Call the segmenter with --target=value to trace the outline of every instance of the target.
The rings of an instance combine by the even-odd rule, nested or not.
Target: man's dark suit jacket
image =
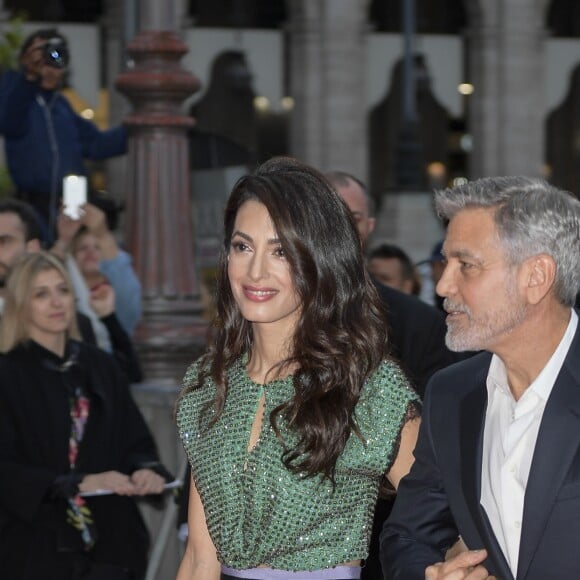
[[[444,314],[436,308],[427,304],[415,297],[379,283],[375,281],[375,285],[386,311],[390,349],[391,353],[405,371],[413,386],[421,396],[423,396],[427,382],[436,371],[445,367],[465,356],[449,351],[445,345],[446,324]],[[361,580],[379,580],[382,576],[379,559],[379,536],[384,521],[389,514],[393,503],[392,498],[378,500],[376,505],[368,557],[362,572]]]
[[[469,549],[488,549],[488,558],[484,563],[490,574],[502,580],[513,580],[513,576],[492,531],[486,515],[480,504],[483,433],[487,400],[486,379],[491,357],[490,353],[482,353],[437,373],[429,383],[424,401],[422,423],[415,452],[415,462],[409,475],[401,481],[394,508],[381,536],[381,559],[386,579],[423,580],[425,567],[444,558],[444,554],[460,534]],[[535,449],[525,496],[517,580],[580,579],[580,330],[578,330],[545,408]]]
[[[425,303],[419,299],[382,284],[375,282],[378,293],[386,309],[390,343],[392,353],[406,372],[414,388],[423,396],[426,384],[434,372],[462,359],[465,355],[459,355],[448,350],[445,344],[446,327],[444,314],[436,308]]]

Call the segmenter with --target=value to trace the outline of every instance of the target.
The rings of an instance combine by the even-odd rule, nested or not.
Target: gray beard
[[[451,330],[452,326],[448,326],[445,338],[445,342],[448,349],[454,352],[489,350],[490,342],[497,337],[511,333],[526,317],[527,307],[519,305],[516,308],[499,313],[495,313],[495,317],[485,321],[477,327],[472,326],[465,330],[458,328],[454,331]]]

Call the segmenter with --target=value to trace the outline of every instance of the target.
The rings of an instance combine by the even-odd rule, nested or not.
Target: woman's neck
[[[247,367],[247,372],[252,380],[261,383],[279,378],[291,373],[293,369],[287,368],[280,369],[281,372],[270,373],[270,371],[289,356],[292,338],[279,334],[274,328],[268,327],[265,328],[260,325],[254,325],[254,338]]]

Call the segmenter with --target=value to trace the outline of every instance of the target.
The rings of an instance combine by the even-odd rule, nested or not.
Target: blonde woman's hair
[[[63,265],[56,257],[46,252],[39,252],[22,256],[9,273],[6,284],[5,304],[0,326],[0,352],[7,352],[30,339],[29,332],[30,313],[29,309],[34,281],[39,273],[50,270],[56,270],[63,278],[72,295],[73,288],[67,272]],[[76,317],[73,312],[67,334],[67,338],[80,339],[80,335],[76,323]]]

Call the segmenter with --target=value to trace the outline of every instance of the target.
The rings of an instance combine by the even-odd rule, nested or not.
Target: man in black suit
[[[417,298],[375,281],[375,285],[385,307],[389,332],[390,352],[404,370],[415,389],[422,397],[427,382],[434,372],[457,361],[458,357],[445,346],[445,334],[446,330],[443,313]],[[347,173],[335,171],[325,175],[352,212],[364,247],[375,226],[375,220],[371,215],[369,198],[363,183],[355,177]],[[382,576],[379,558],[379,536],[384,521],[390,513],[393,503],[393,494],[379,499],[376,506],[368,557],[362,570],[362,580],[379,580]]]
[[[385,577],[404,580],[483,579],[491,576],[505,580],[580,579],[578,536],[580,513],[580,336],[574,302],[580,284],[580,201],[536,178],[505,177],[483,179],[436,193],[435,202],[439,216],[450,220],[443,249],[448,264],[436,288],[448,313],[446,343],[452,350],[487,350],[438,373],[430,380],[424,401],[423,417],[412,470],[399,486],[396,504],[381,537],[381,556]],[[468,549],[445,562],[444,553],[460,536]]]

